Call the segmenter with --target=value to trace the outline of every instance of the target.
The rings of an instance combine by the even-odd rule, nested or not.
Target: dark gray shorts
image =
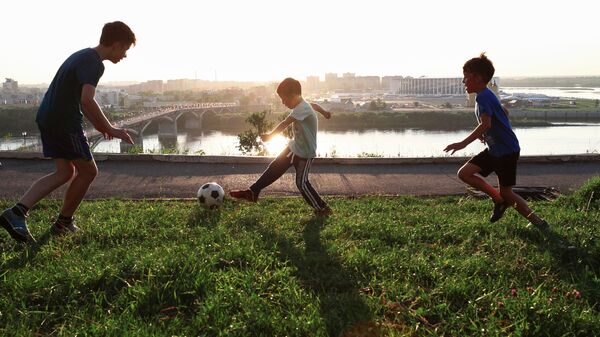
[[[92,160],[93,158],[86,135],[82,129],[75,132],[54,131],[39,127],[40,130],[44,156],[49,158],[73,160],[78,159]]]

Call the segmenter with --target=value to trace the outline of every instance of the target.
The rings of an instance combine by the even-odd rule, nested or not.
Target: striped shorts
[[[44,156],[48,158],[73,160],[78,159],[92,160],[93,158],[87,138],[84,131],[82,129],[75,132],[70,132],[49,130],[40,126],[41,138]]]

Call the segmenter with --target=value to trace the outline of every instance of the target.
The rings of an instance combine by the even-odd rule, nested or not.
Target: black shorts
[[[514,153],[498,157],[492,156],[486,148],[485,150],[470,159],[468,163],[478,166],[482,170],[478,173],[486,178],[491,172],[495,172],[498,177],[499,185],[503,187],[516,186],[516,178],[517,164],[520,154],[519,152]]]
[[[43,148],[43,152],[44,156],[49,158],[73,160],[78,159],[92,160],[93,158],[87,138],[83,130],[79,130],[75,132],[69,132],[49,130],[39,126]]]

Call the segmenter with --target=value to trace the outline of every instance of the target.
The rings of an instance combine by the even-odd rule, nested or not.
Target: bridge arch
[[[156,117],[151,119],[144,123],[141,129],[140,130],[140,136],[143,135],[144,131],[146,131],[147,128],[154,123],[154,124],[159,123],[162,121],[165,121],[171,123],[176,123],[175,119],[171,117],[167,116],[158,116]]]

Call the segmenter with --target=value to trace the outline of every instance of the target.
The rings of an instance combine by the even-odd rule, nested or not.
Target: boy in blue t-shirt
[[[491,61],[483,53],[478,57],[469,60],[463,65],[464,83],[468,93],[476,93],[476,107],[475,111],[479,124],[463,141],[449,145],[443,150],[452,154],[458,150],[462,149],[475,140],[480,139],[487,145],[487,149],[472,158],[458,170],[458,177],[466,183],[490,196],[495,204],[490,220],[492,223],[498,221],[503,215],[508,206],[512,206],[535,226],[539,228],[545,228],[549,225],[531,210],[525,200],[513,192],[513,187],[516,183],[517,162],[520,154],[520,148],[518,140],[512,129],[507,113],[494,93],[486,86],[494,74],[495,70]],[[487,177],[491,172],[495,172],[498,178],[499,191],[476,174]]]
[[[135,35],[125,23],[117,21],[104,24],[99,45],[94,48],[87,48],[76,52],[66,59],[59,69],[50,85],[38,110],[36,120],[40,131],[44,156],[54,159],[56,170],[34,182],[25,194],[14,207],[6,209],[0,216],[0,223],[15,240],[22,241],[35,241],[28,229],[26,219],[29,209],[53,191],[70,181],[59,215],[51,228],[52,233],[57,234],[75,233],[79,228],[73,223],[73,215],[97,174],[97,167],[90,150],[89,144],[83,129],[83,115],[108,139],[118,138],[129,143],[134,143],[125,129],[116,128],[112,126],[94,99],[96,87],[104,71],[103,60],[109,60],[115,64],[126,57],[126,52],[136,41]]]

